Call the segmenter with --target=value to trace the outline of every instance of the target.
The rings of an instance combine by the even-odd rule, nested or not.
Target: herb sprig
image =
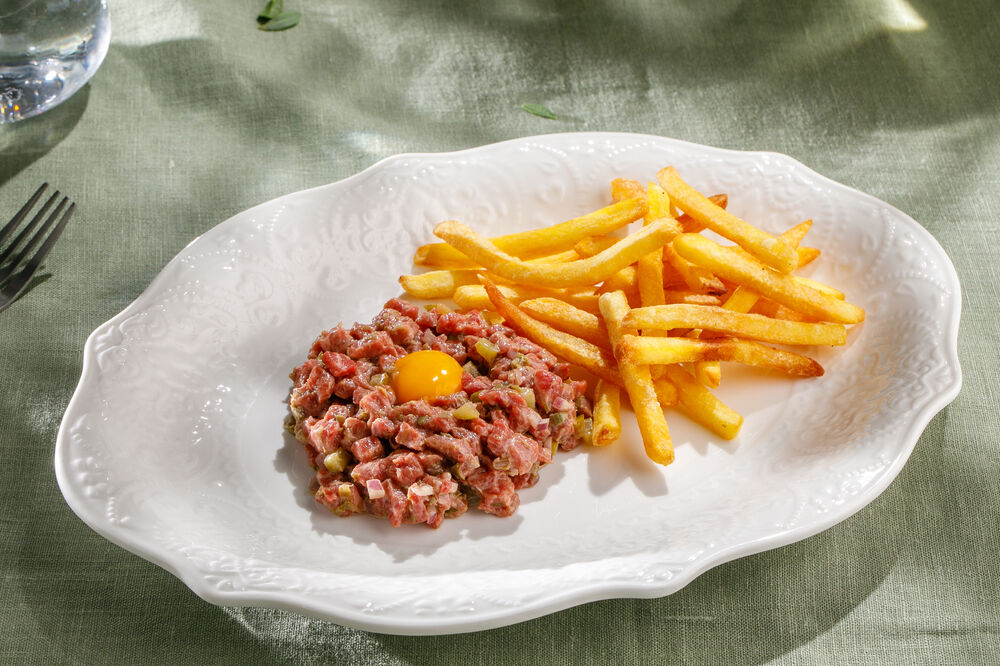
[[[301,18],[301,13],[293,11],[284,11],[283,4],[283,0],[269,0],[265,6],[257,16],[258,29],[266,31],[279,31],[291,28],[298,24]]]
[[[529,102],[521,105],[522,110],[537,116],[547,119],[554,120],[558,119],[555,113],[543,105]]]

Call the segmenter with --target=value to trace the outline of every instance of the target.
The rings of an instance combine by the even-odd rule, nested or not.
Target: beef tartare
[[[291,372],[294,383],[289,400],[291,415],[286,426],[304,446],[316,471],[314,486],[316,500],[341,517],[363,512],[388,519],[393,526],[418,522],[437,528],[443,520],[463,514],[470,506],[497,516],[510,516],[519,506],[518,490],[536,484],[540,467],[550,462],[556,449],[570,450],[589,437],[591,415],[583,381],[569,379],[569,365],[500,323],[489,323],[480,311],[462,314],[437,306],[423,309],[393,298],[371,323],[323,331],[313,344],[306,361]],[[443,352],[457,363],[447,394],[428,388],[425,397],[403,401],[398,398],[413,395],[413,384],[429,386],[447,370],[414,377],[411,368],[428,367],[426,362],[405,363],[425,351]],[[410,374],[404,390],[401,367]]]

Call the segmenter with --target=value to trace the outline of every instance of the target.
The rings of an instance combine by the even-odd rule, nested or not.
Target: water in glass
[[[105,0],[0,0],[0,125],[36,115],[68,99],[86,83],[101,64],[107,51],[110,35],[110,24]]]

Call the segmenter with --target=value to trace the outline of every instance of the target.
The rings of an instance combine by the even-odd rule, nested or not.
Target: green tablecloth
[[[180,0],[149,2],[110,1],[114,38],[104,66],[83,93],[43,117],[0,129],[0,206],[9,212],[45,179],[78,201],[79,211],[47,263],[44,279],[0,317],[0,662],[15,663],[320,661],[330,663],[999,663],[1000,429],[997,406],[1000,209],[1000,30],[994,3],[919,0],[720,2],[420,2],[287,0],[286,7],[304,12],[299,27],[272,35],[256,30],[257,2]],[[606,600],[498,630],[444,637],[396,637],[366,633],[276,610],[219,608],[202,601],[170,574],[92,533],[63,502],[51,470],[55,432],[80,372],[86,334],[130,303],[184,244],[236,212],[279,195],[341,179],[393,153],[460,149],[525,135],[578,130],[614,130],[663,135],[715,146],[785,152],[824,174],[890,202],[924,224],[951,256],[963,281],[964,313],[960,344],[965,380],[962,394],[929,424],[906,467],[884,494],[852,518],[803,542],[719,566],[670,597],[651,600]],[[547,104],[561,119],[543,120],[519,109],[526,100]]]

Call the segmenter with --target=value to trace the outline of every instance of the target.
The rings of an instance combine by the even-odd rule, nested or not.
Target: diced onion
[[[561,396],[557,396],[552,403],[552,409],[558,411],[568,411],[574,407],[574,403]]]
[[[429,484],[423,483],[415,483],[409,487],[408,491],[415,495],[425,497],[433,494],[433,488]]]
[[[366,481],[366,487],[370,499],[379,499],[385,496],[385,491],[381,482],[377,479],[370,479]]]

